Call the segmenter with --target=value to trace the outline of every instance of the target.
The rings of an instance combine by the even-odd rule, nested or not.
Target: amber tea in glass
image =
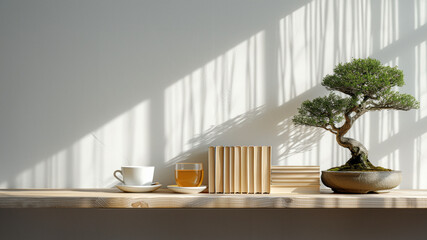
[[[202,183],[204,174],[203,170],[202,163],[177,163],[176,165],[175,174],[176,184],[180,187],[199,187]]]

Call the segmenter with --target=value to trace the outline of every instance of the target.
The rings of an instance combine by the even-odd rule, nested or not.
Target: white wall
[[[111,173],[122,165],[156,165],[156,179],[165,185],[174,183],[173,169],[176,162],[206,162],[206,149],[210,145],[273,145],[274,164],[320,164],[322,170],[343,163],[350,157],[347,151],[338,147],[331,135],[321,130],[293,126],[290,120],[303,100],[327,94],[320,84],[322,77],[331,72],[335,64],[356,57],[375,57],[387,64],[399,66],[405,73],[406,84],[400,91],[412,94],[421,101],[421,110],[406,112],[380,112],[366,114],[353,129],[350,135],[364,142],[370,151],[370,159],[373,163],[403,171],[404,177],[401,188],[427,188],[427,150],[427,0],[397,1],[377,0],[353,1],[262,1],[234,0],[128,1],[84,0],[78,1],[38,0],[24,1],[0,0],[0,188],[31,187],[107,187],[117,184]]]

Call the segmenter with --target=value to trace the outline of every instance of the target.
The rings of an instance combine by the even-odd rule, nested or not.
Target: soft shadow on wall
[[[10,5],[18,11],[31,13],[29,19],[38,19],[40,25],[34,25],[46,31],[68,24],[76,28],[61,33],[82,31],[76,16],[86,16],[89,24],[80,38],[74,36],[74,42],[67,42],[65,35],[54,47],[77,47],[82,52],[72,53],[67,49],[52,53],[51,46],[38,43],[43,50],[31,49],[36,57],[44,56],[40,72],[36,72],[37,91],[46,92],[47,98],[11,83],[21,91],[17,98],[27,93],[35,97],[34,106],[25,106],[21,112],[11,112],[8,133],[12,141],[3,145],[8,168],[2,168],[0,183],[2,187],[102,187],[115,185],[111,172],[123,165],[156,165],[156,179],[164,184],[174,183],[173,168],[175,162],[206,162],[206,150],[208,145],[272,145],[274,164],[320,164],[322,169],[343,163],[349,154],[336,145],[332,136],[322,130],[293,126],[290,120],[301,102],[327,93],[319,84],[323,76],[331,72],[335,64],[356,57],[372,56],[392,65],[398,64],[404,71],[407,83],[402,91],[413,94],[422,102],[420,111],[369,113],[356,124],[349,135],[363,141],[370,150],[371,160],[384,166],[404,170],[403,188],[427,187],[427,179],[419,174],[426,167],[426,152],[422,148],[426,140],[425,107],[427,96],[426,80],[426,1],[297,1],[282,3],[237,1],[225,4],[208,2],[177,4],[167,2],[131,4],[107,3],[99,11],[100,19],[88,17],[97,6],[94,2],[71,5],[75,16],[56,16],[51,11],[71,14],[69,3],[56,4],[56,8],[47,10],[51,18],[34,15],[37,10]],[[57,69],[49,75],[45,65],[51,62],[53,57],[62,57],[64,62],[75,64],[70,68],[60,63],[53,64]],[[9,40],[20,37],[4,22],[1,28],[10,31]],[[17,76],[6,70],[11,79],[35,74],[27,69],[28,73]],[[31,59],[24,62],[26,69],[37,67]],[[14,100],[14,96],[1,93],[3,99]],[[41,128],[32,129],[35,124],[47,121]],[[28,43],[23,40],[15,45],[8,43],[15,47]],[[90,54],[78,63],[86,50]],[[19,144],[28,151],[16,151]],[[25,121],[27,114],[33,114],[33,119]],[[58,23],[50,23],[55,18],[63,19]],[[31,27],[21,21],[19,27]],[[16,68],[15,62],[5,62]],[[17,104],[29,103],[17,100]],[[34,38],[43,37],[34,33]],[[52,98],[59,101],[50,103]]]

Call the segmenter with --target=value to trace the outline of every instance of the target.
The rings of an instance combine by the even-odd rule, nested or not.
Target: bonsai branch
[[[389,110],[400,110],[407,111],[412,109],[414,108],[408,107],[402,107],[396,106],[380,105],[373,105],[373,106],[366,109],[369,111],[376,111],[388,109]]]
[[[337,133],[337,132],[333,131],[337,129],[332,129],[335,128],[331,126],[332,128],[331,130],[331,128],[325,127],[320,127],[326,130],[331,132],[332,133],[336,135]]]

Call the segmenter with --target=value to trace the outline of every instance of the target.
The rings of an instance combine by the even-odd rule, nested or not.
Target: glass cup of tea
[[[203,170],[203,166],[202,163],[176,163],[175,174],[176,184],[180,187],[199,187],[202,183],[204,174]]]

